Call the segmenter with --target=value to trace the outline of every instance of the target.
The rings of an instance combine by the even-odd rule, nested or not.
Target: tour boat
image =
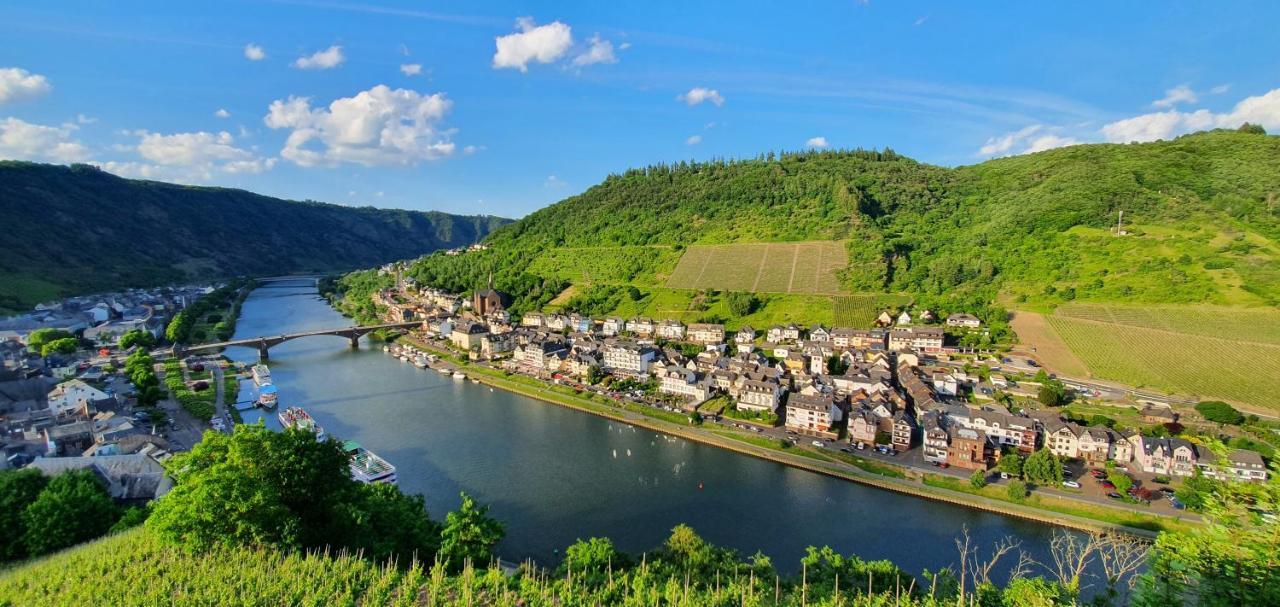
[[[461,372],[459,372],[455,371],[452,376],[455,379],[461,380],[466,379],[466,375]]]
[[[325,440],[326,436],[324,429],[316,423],[312,417],[301,407],[293,406],[285,409],[278,414],[278,418],[281,424],[286,428],[294,428],[312,432],[316,435],[317,442]]]
[[[272,384],[271,374],[269,368],[263,364],[257,364],[252,369],[252,376],[254,381],[259,387]]]
[[[344,448],[351,458],[350,467],[352,478],[357,481],[365,483],[372,483],[397,484],[396,469],[393,465],[365,448],[355,441],[345,441]]]
[[[266,384],[259,388],[258,404],[265,408],[270,408],[275,406],[278,401],[278,391],[277,387],[271,384]]]

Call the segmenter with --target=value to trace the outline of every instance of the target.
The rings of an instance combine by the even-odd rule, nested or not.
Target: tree
[[[726,297],[726,303],[730,312],[737,317],[742,317],[747,316],[756,310],[760,303],[758,298],[752,293],[734,291],[728,293]]]
[[[1241,425],[1245,420],[1244,415],[1227,403],[1220,401],[1203,401],[1195,404],[1195,409],[1208,420],[1216,423],[1230,425]]]
[[[36,499],[22,513],[24,529],[23,543],[31,556],[47,554],[102,535],[115,523],[119,516],[119,512],[102,483],[93,472],[86,470],[74,470],[62,473],[52,478]]]
[[[1107,478],[1116,487],[1116,492],[1127,496],[1129,490],[1133,485],[1133,479],[1123,472],[1117,470],[1108,473]]]
[[[986,470],[975,470],[970,477],[970,485],[975,489],[982,489],[987,485]]]
[[[566,549],[564,559],[556,570],[556,575],[561,578],[571,574],[575,581],[580,581],[590,586],[597,586],[607,582],[609,571],[619,571],[630,565],[630,559],[625,554],[617,551],[609,538],[592,537],[586,540],[578,540]]]
[[[1002,455],[998,463],[998,469],[1012,477],[1018,478],[1022,476],[1023,472],[1023,459],[1018,453],[1013,452]]]
[[[154,337],[150,332],[139,329],[134,329],[124,333],[118,340],[118,347],[122,350],[127,350],[135,346],[143,348],[151,348],[155,343]]]
[[[1183,481],[1181,486],[1175,490],[1175,497],[1184,504],[1186,508],[1197,512],[1203,510],[1218,485],[1214,480],[1204,476],[1198,466],[1192,476]]]
[[[601,381],[604,376],[604,373],[598,365],[592,365],[588,367],[586,378],[587,383],[594,385]]]
[[[55,354],[70,354],[75,352],[78,347],[79,343],[77,339],[73,337],[66,337],[47,342],[39,348],[41,357],[48,357]]]
[[[423,496],[417,494],[407,495],[394,486],[385,484],[358,484],[358,495],[349,508],[349,515],[354,524],[347,530],[345,544],[347,548],[359,550],[367,557],[379,561],[393,558],[398,562],[427,561],[434,557],[440,547],[440,526],[428,517]]]
[[[1027,493],[1027,484],[1021,480],[1013,479],[1008,483],[1007,490],[1008,498],[1014,501],[1020,501],[1026,497]]]
[[[34,503],[49,481],[40,471],[32,468],[21,470],[10,470],[0,471],[0,561],[8,561],[22,558],[27,555],[24,541],[25,525],[23,514],[27,507]]]
[[[486,565],[493,556],[492,550],[505,534],[505,526],[500,522],[488,516],[488,506],[479,506],[472,497],[464,492],[461,494],[462,502],[458,510],[448,513],[441,535],[439,556],[441,560],[452,570],[459,572],[468,561],[477,566]]]
[[[32,331],[27,338],[27,344],[31,352],[40,353],[43,346],[47,343],[61,339],[69,338],[73,337],[73,334],[65,330],[50,328],[42,328]]]
[[[1264,127],[1258,124],[1244,122],[1237,130],[1238,132],[1251,134],[1266,135],[1266,131]]]
[[[1028,456],[1022,466],[1023,474],[1028,481],[1040,485],[1060,485],[1064,477],[1060,460],[1056,455],[1047,449],[1041,449]]]
[[[1055,379],[1047,379],[1042,383],[1038,393],[1038,399],[1044,406],[1055,407],[1066,404],[1068,400],[1065,386],[1062,382]]]
[[[826,360],[827,369],[829,374],[835,376],[843,375],[847,370],[849,366],[844,360],[844,359],[837,355],[833,355]]]

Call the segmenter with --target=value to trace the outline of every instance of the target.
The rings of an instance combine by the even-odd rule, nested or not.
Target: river
[[[334,436],[357,441],[396,465],[402,490],[423,495],[433,519],[458,506],[461,490],[491,506],[491,514],[507,524],[507,533],[497,552],[507,560],[531,559],[553,565],[562,549],[580,537],[607,536],[622,550],[637,553],[657,547],[677,524],[687,523],[708,541],[749,554],[762,550],[783,571],[795,571],[806,546],[825,545],[867,559],[889,559],[909,571],[935,570],[956,563],[955,537],[967,525],[978,546],[990,547],[1006,535],[1021,539],[1025,550],[1046,563],[1050,526],[882,490],[675,438],[412,367],[363,342],[353,351],[345,337],[317,336],[286,342],[270,350],[272,376],[280,391],[280,406],[302,405]],[[259,287],[245,300],[235,334],[236,339],[350,325],[349,321],[321,299],[308,281]],[[273,412],[245,411],[246,423],[264,417],[269,427],[279,427]],[[228,356],[252,365],[256,350],[231,348]]]

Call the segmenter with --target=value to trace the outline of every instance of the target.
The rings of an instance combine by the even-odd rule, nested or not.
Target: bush
[[[975,470],[969,480],[971,486],[975,489],[982,489],[987,485],[986,470]]]
[[[1244,415],[1227,403],[1220,401],[1203,401],[1195,405],[1195,409],[1208,420],[1221,424],[1234,425],[1242,424],[1245,420]]]
[[[1009,498],[1014,501],[1022,501],[1027,495],[1027,486],[1023,481],[1014,479],[1010,481],[1007,488],[1007,494]]]

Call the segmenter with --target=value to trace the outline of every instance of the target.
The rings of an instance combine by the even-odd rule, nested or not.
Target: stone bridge
[[[188,346],[175,346],[174,355],[181,359],[191,353],[233,347],[258,348],[260,360],[267,360],[269,356],[268,352],[270,348],[290,340],[306,337],[327,335],[347,337],[352,348],[357,348],[360,337],[379,329],[408,329],[422,326],[420,322],[401,322],[364,326],[358,326],[310,331],[272,336],[264,336]]]

